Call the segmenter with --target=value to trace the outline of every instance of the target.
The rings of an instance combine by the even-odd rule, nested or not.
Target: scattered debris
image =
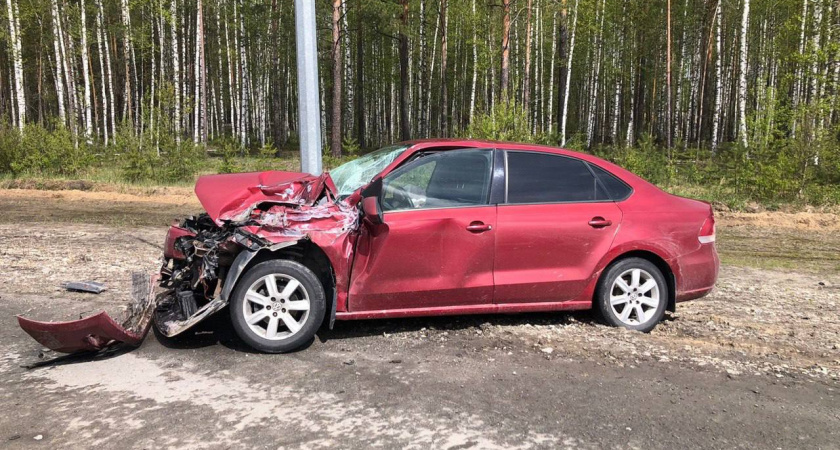
[[[99,294],[108,289],[107,288],[106,285],[102,283],[91,281],[83,281],[79,282],[65,282],[61,286],[69,291],[83,292]]]

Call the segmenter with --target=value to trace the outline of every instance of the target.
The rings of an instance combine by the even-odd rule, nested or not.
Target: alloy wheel
[[[310,307],[310,299],[306,290],[299,280],[284,274],[270,274],[260,278],[251,285],[247,291],[244,298],[242,314],[251,331],[261,337],[271,340],[283,340],[295,335],[304,325],[309,317]]]
[[[660,287],[652,275],[644,269],[634,268],[625,271],[616,278],[611,287],[609,300],[612,311],[622,323],[630,325],[640,325],[646,323],[655,315],[660,303]]]

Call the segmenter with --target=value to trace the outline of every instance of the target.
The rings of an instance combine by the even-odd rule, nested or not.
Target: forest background
[[[394,141],[435,137],[466,137],[544,143],[592,153],[622,165],[672,192],[702,198],[730,208],[840,206],[840,0],[316,0],[321,124],[327,168]],[[0,0],[0,163],[0,188],[64,179],[147,185],[191,184],[198,174],[247,170],[298,170],[294,1],[285,0]]]

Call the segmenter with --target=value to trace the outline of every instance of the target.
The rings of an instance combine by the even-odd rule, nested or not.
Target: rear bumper
[[[681,302],[696,299],[709,294],[713,289],[718,277],[720,262],[714,243],[702,244],[699,249],[679,258],[676,265],[678,270],[677,277],[676,302]]]

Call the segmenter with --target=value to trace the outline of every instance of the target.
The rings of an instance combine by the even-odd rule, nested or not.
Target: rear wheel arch
[[[603,269],[596,283],[596,286],[607,273],[610,267],[623,260],[634,257],[643,259],[648,261],[655,265],[663,275],[668,286],[668,303],[666,307],[667,311],[674,312],[676,303],[676,281],[675,274],[670,265],[660,256],[653,252],[645,250],[633,250],[621,254],[612,259]],[[593,301],[596,294],[593,291]]]

